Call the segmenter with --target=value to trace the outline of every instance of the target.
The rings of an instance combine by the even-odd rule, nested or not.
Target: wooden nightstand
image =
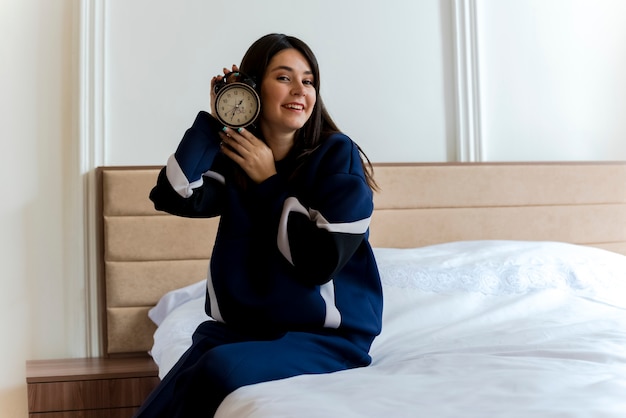
[[[26,376],[28,391],[28,402],[29,418],[130,418],[138,407],[159,382],[157,366],[150,357],[134,357],[132,358],[104,358],[45,360],[27,361],[26,366]]]

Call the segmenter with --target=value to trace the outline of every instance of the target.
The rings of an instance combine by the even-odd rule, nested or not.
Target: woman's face
[[[261,93],[262,107],[260,119],[262,129],[267,132],[280,133],[292,133],[303,127],[311,115],[316,101],[316,91],[314,85],[313,74],[309,64],[305,57],[297,49],[290,48],[281,51],[272,57],[264,75],[261,87]]]

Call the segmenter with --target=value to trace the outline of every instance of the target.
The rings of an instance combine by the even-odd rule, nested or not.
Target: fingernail
[[[228,129],[225,125],[222,129],[222,131],[226,132]]]
[[[240,133],[243,131],[243,127],[242,129],[241,127],[237,129],[237,132]]]

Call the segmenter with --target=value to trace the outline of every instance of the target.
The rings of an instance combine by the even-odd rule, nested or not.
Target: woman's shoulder
[[[325,145],[335,146],[343,144],[346,145],[352,145],[353,143],[352,139],[346,134],[342,132],[333,132],[328,135],[326,139],[323,143]]]
[[[327,153],[347,155],[351,155],[355,153],[355,151],[358,156],[358,148],[356,144],[349,136],[344,133],[340,132],[334,132],[327,137],[322,143],[319,149],[322,153]]]
[[[328,169],[332,171],[339,171],[348,173],[361,172],[361,160],[359,150],[355,142],[347,135],[341,132],[336,132],[328,136],[325,141],[321,144],[316,153],[318,162],[321,168]]]

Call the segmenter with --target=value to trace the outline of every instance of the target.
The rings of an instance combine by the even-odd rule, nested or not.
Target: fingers
[[[228,127],[224,127],[220,133],[220,136],[224,145],[228,145],[232,149],[239,151],[244,151],[250,149],[251,144],[254,139],[253,135],[243,128],[234,129]]]
[[[225,75],[231,72],[235,72],[239,71],[237,65],[233,64],[231,68],[231,69],[224,67],[223,70],[222,69],[224,75]]]
[[[254,182],[259,183],[277,173],[276,170],[272,150],[262,141],[257,138],[250,132],[242,128],[236,129],[225,127],[219,134],[222,140],[220,144],[222,153],[238,164]]]
[[[237,72],[238,70],[238,66],[234,64],[233,63],[231,70],[225,67],[222,70],[223,74],[219,74],[215,76],[211,79],[211,91],[213,92],[214,89],[216,84],[217,83],[222,80],[223,80],[225,75],[229,74],[231,72]]]
[[[235,129],[224,127],[221,133],[220,131],[219,133],[221,140],[220,146],[223,152],[229,156],[229,157],[233,158],[232,153],[236,154],[239,157],[247,151],[243,142],[247,142]]]
[[[220,146],[223,153],[233,159],[242,158],[240,159],[256,158],[252,156],[257,156],[268,152],[271,154],[270,148],[262,141],[257,138],[250,132],[243,128],[234,129],[225,126],[222,131],[219,133],[221,140]],[[273,158],[270,159],[273,163]]]
[[[234,63],[231,70],[225,67],[222,70],[223,74],[219,74],[215,76],[211,79],[210,86],[211,88],[210,93],[211,101],[210,105],[211,109],[211,113],[214,114],[215,108],[214,110],[215,105],[214,103],[216,96],[215,87],[217,83],[223,80],[225,75],[229,73],[238,71],[238,67]]]
[[[214,76],[211,80],[211,91],[213,94],[216,83],[218,83],[223,77],[220,75],[216,76]]]
[[[211,87],[213,87],[218,81],[223,79],[224,75],[225,75],[231,72],[237,72],[238,70],[238,66],[234,64],[233,64],[230,70],[224,66],[222,70],[223,74],[219,74],[212,78],[211,81]]]

